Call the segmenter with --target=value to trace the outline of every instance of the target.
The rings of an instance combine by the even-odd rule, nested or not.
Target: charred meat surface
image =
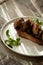
[[[16,29],[20,29],[22,25],[22,21],[25,21],[23,20],[25,19],[21,18],[17,20],[16,20],[14,24],[14,28]]]
[[[22,18],[18,19],[14,24],[14,27],[17,31],[18,35],[22,37],[30,40],[39,44],[43,44],[43,29],[42,31],[40,27],[39,29],[40,25],[39,27],[39,22],[37,18],[38,23],[36,22],[32,22],[32,20],[28,19],[26,21]]]
[[[34,35],[37,35],[38,33],[39,25],[37,23],[33,23],[33,25],[32,30]]]

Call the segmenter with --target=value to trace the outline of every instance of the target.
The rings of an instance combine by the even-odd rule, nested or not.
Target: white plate
[[[16,53],[28,56],[43,56],[43,46],[37,44],[31,41],[20,37],[21,41],[20,40],[21,44],[22,45],[17,46],[13,46],[13,48],[10,48],[4,41],[7,39],[6,34],[6,30],[10,29],[8,30],[10,30],[10,34],[13,39],[17,39],[15,38],[19,37],[15,29],[14,30],[14,25],[13,25],[15,21],[16,20],[20,18],[15,18],[17,19],[14,19],[10,21],[3,25],[2,29],[1,30],[1,38],[4,44],[5,45],[11,50],[14,52],[16,52]],[[25,19],[30,18],[32,17],[23,17]]]

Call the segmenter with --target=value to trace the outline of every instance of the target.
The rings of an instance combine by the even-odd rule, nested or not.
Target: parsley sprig
[[[36,18],[31,20],[34,22],[35,24],[35,22],[39,24],[39,26],[43,25],[43,22],[40,20]]]
[[[20,38],[16,38],[16,40],[12,39],[9,34],[9,30],[7,30],[6,33],[6,35],[8,39],[6,40],[5,41],[6,44],[8,41],[8,46],[12,48],[12,46],[16,46],[20,45]]]

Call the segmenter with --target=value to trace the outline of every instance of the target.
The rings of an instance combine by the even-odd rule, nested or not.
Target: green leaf
[[[36,18],[31,20],[33,21],[34,24],[35,22],[39,24],[39,25],[43,25],[43,22]]]
[[[8,31],[7,29],[6,34],[8,38],[10,37],[9,32],[9,30]]]
[[[9,42],[9,40],[5,40],[5,44],[7,42]]]
[[[20,38],[17,38],[16,41],[19,42],[20,40]]]
[[[16,38],[16,40],[12,39],[9,34],[9,30],[6,31],[6,36],[9,38],[6,40],[5,41],[6,44],[8,41],[8,46],[12,48],[12,46],[16,45],[14,46],[20,45],[20,38]]]
[[[37,22],[39,25],[39,20],[37,18],[35,22]]]
[[[20,38],[17,38],[14,42],[13,40],[13,44],[16,45],[20,45]]]
[[[41,22],[39,22],[39,25],[43,25],[43,23]]]

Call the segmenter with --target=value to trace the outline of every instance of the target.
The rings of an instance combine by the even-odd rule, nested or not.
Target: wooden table
[[[37,1],[37,0],[34,0],[32,1],[32,0],[8,0],[8,1],[6,0],[6,2],[0,4],[0,30],[3,24],[6,22],[10,21],[12,19],[17,17],[23,17],[23,16],[35,16],[36,17],[36,16],[43,17],[43,0],[40,1],[40,0]],[[5,47],[1,40],[1,38],[0,38],[0,65],[31,65],[31,62],[28,62],[17,57],[15,57],[14,53],[7,48]],[[35,65],[43,65],[43,62],[41,62],[40,63],[38,62],[38,63],[37,62],[36,63],[35,62],[33,64],[35,64]],[[40,4],[40,5],[39,4]],[[38,6],[39,5],[39,6]]]

